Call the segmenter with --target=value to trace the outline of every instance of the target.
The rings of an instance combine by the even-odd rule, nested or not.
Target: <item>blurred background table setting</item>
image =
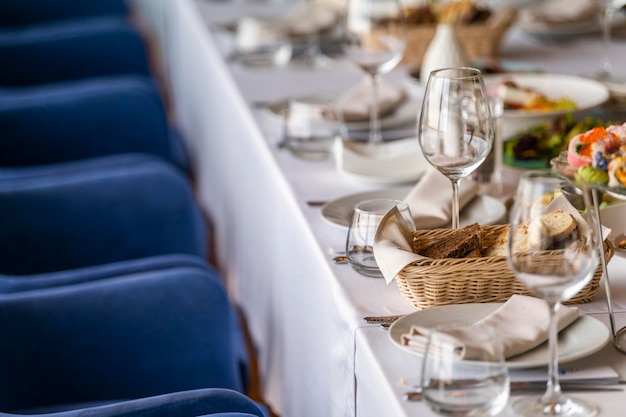
[[[437,325],[440,317],[480,319],[491,312],[482,301],[418,310],[397,287],[381,279],[365,277],[348,266],[333,263],[334,256],[345,251],[352,211],[359,202],[379,198],[407,201],[417,217],[431,207],[442,211],[441,225],[447,230],[451,195],[449,180],[436,172],[424,158],[418,141],[417,120],[425,92],[425,79],[416,76],[429,44],[418,46],[417,33],[423,29],[435,37],[437,22],[408,21],[403,57],[378,78],[381,141],[373,146],[369,139],[371,113],[367,103],[373,96],[367,73],[352,60],[336,42],[321,43],[322,53],[332,58],[331,66],[303,65],[293,60],[259,69],[228,58],[236,48],[235,24],[240,18],[264,16],[273,21],[288,20],[306,5],[302,2],[180,0],[167,3],[167,71],[171,76],[172,102],[188,140],[202,202],[215,227],[216,261],[224,271],[234,300],[241,306],[259,362],[263,397],[279,415],[368,417],[378,415],[435,415],[422,401],[408,402],[403,396],[421,370],[421,358],[398,347],[382,327],[362,321],[364,316],[411,315],[422,323]],[[475,24],[458,23],[457,40],[491,45],[491,52],[474,53],[466,46],[469,64],[482,67],[486,89],[514,80],[522,95],[574,102],[573,107],[539,111],[512,107],[502,110],[501,153],[492,156],[502,162],[503,193],[489,196],[471,175],[461,181],[461,226],[478,222],[485,227],[501,227],[520,176],[530,168],[550,169],[549,160],[564,149],[571,135],[611,121],[626,122],[626,113],[613,90],[589,75],[601,69],[604,58],[601,28],[561,37],[536,36],[521,19],[542,1],[490,1],[489,17]],[[299,98],[329,96],[333,107],[339,103],[344,112],[326,157],[314,161],[299,157],[282,146],[290,103]],[[562,357],[568,369],[611,369],[622,379],[626,376],[626,359],[610,346],[604,280],[599,280],[592,301],[576,304],[582,316],[595,318],[583,337],[577,329],[562,341]],[[626,258],[616,250],[607,267],[612,280],[614,310],[618,324],[626,324]],[[579,396],[603,403],[600,417],[620,413],[625,394],[618,392],[582,392]],[[616,15],[612,40],[612,68],[626,67],[626,48]],[[530,366],[545,383],[545,345]],[[618,198],[608,195],[605,205],[623,213]],[[409,12],[423,6],[423,2],[403,2]],[[445,273],[453,277],[469,268],[456,266]],[[549,132],[541,139],[527,137],[540,129]],[[497,16],[500,30],[485,30]],[[475,29],[483,34],[481,40],[467,35]],[[561,134],[552,129],[557,125],[567,127]],[[513,416],[508,406],[500,415]],[[529,370],[522,366],[510,375]],[[293,47],[295,36],[287,36]]]

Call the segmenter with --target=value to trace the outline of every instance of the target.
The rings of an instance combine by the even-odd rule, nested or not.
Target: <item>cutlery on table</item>
[[[390,324],[401,318],[405,316],[406,315],[389,315],[387,316],[367,316],[363,318],[364,321],[371,324],[379,324],[388,323]]]
[[[561,388],[568,391],[577,392],[619,392],[623,391],[623,387],[612,386],[608,386],[604,384],[592,384],[573,381],[569,381],[560,383]],[[525,381],[515,381],[510,383],[510,388],[511,394],[522,393],[537,391],[544,391],[546,387],[546,382],[540,381],[527,382]],[[407,401],[421,401],[422,397],[422,387],[417,387],[404,393],[403,398]]]

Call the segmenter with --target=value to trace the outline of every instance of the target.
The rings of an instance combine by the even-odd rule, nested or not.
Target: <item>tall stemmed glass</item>
[[[604,81],[611,81],[613,77],[613,71],[611,55],[612,32],[613,18],[617,11],[626,5],[626,0],[597,0],[600,6],[602,15],[601,22],[602,20],[603,50],[604,55],[600,71],[595,78]]]
[[[473,68],[462,67],[437,70],[431,72],[428,80],[417,128],[419,142],[423,153],[428,162],[451,180],[452,186],[452,228],[459,228],[459,186],[461,179],[469,175],[479,167],[489,154],[494,142],[494,124],[490,109],[489,98],[486,91],[481,72]]]
[[[349,0],[344,29],[345,39],[345,55],[370,75],[372,88],[372,101],[370,109],[370,120],[369,143],[377,143],[382,141],[380,128],[378,82],[381,74],[387,73],[401,61],[404,53],[406,42],[406,24],[403,9],[399,0]]]
[[[562,179],[553,174],[545,172],[527,172],[521,176],[512,210],[509,240],[509,263],[517,279],[525,285],[533,295],[543,298],[547,303],[550,310],[549,333],[549,362],[546,392],[540,397],[525,397],[513,403],[513,409],[523,416],[591,417],[599,411],[595,405],[564,395],[561,391],[558,378],[557,323],[556,317],[561,303],[571,298],[589,283],[598,265],[598,248],[597,213],[584,186],[575,209],[562,195],[547,203],[550,199],[559,194]],[[575,228],[569,227],[556,234],[547,218],[559,208],[572,215],[576,221]]]

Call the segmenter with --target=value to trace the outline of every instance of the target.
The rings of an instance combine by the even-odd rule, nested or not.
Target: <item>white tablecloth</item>
[[[395,380],[403,375],[402,354],[387,340],[384,330],[363,324],[362,316],[412,312],[413,308],[402,298],[394,285],[386,286],[383,280],[361,276],[345,265],[334,265],[331,261],[333,249],[341,250],[345,244],[345,231],[323,221],[319,207],[307,207],[306,200],[327,200],[362,191],[383,188],[380,184],[365,183],[337,173],[333,161],[309,162],[296,159],[276,145],[280,137],[280,125],[252,105],[257,100],[265,101],[319,91],[341,91],[359,82],[363,76],[357,69],[340,60],[329,70],[311,70],[290,67],[272,70],[252,70],[226,60],[233,43],[232,35],[219,30],[217,23],[231,22],[239,16],[256,12],[286,11],[288,4],[225,2],[209,2],[205,0],[163,1],[158,17],[177,121],[186,138],[197,174],[197,187],[201,202],[214,227],[217,260],[234,300],[243,311],[258,354],[264,398],[283,417],[343,417],[385,415],[414,415],[421,405],[402,403]],[[537,42],[513,30],[503,49],[504,58],[528,61],[546,70],[575,74],[592,71],[599,65],[599,41],[550,44]],[[626,287],[614,289],[619,311],[626,311]],[[606,307],[600,298],[582,308],[586,311],[601,312]],[[626,279],[623,261],[613,278],[620,283]],[[389,76],[401,80],[406,74],[406,68],[400,67]],[[618,57],[626,65],[626,53]],[[610,397],[626,400],[625,395]],[[625,52],[626,45],[617,45]]]

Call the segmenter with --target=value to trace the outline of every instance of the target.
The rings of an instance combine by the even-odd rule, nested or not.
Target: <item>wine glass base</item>
[[[512,406],[516,413],[525,417],[544,417],[548,416],[563,417],[592,417],[598,414],[599,408],[595,405],[579,399],[566,396],[560,396],[558,400],[553,402],[546,401],[541,397],[526,397],[513,402]]]
[[[613,346],[621,353],[622,353],[626,354],[626,327],[622,327],[622,328],[618,330],[613,338]]]

